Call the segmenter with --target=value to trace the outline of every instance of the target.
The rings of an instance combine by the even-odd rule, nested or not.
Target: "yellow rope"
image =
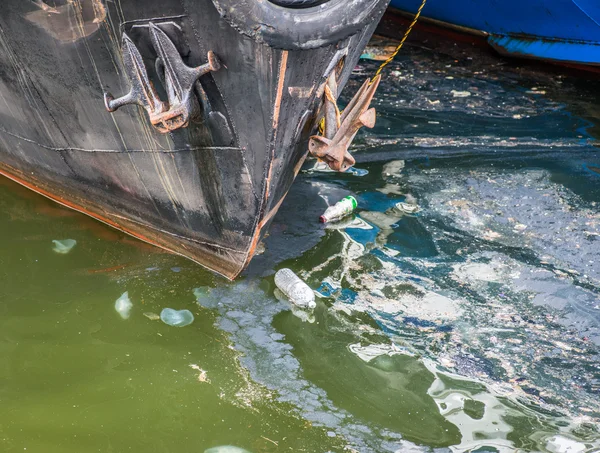
[[[407,29],[403,37],[398,45],[392,54],[381,64],[372,78],[371,84],[375,79],[390,62],[394,59],[401,49],[403,45],[407,39],[413,28],[416,24],[425,5],[428,0],[423,0],[415,15],[412,22]],[[325,118],[322,118],[319,124],[319,134],[322,135],[324,134],[324,130]],[[325,90],[325,95],[332,98],[331,92],[328,93],[328,88],[326,85]],[[333,100],[333,101],[335,105],[335,100]],[[336,107],[337,110],[337,104]]]
[[[401,41],[394,51],[380,66],[371,80],[372,81],[381,73],[385,66],[387,66],[394,59],[401,49],[406,40],[417,22],[424,7],[427,1],[428,0],[423,0],[413,20],[406,31]]]

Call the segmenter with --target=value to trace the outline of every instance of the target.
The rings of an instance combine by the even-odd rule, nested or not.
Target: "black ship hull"
[[[187,257],[227,277],[234,278],[247,266],[262,235],[284,198],[306,156],[309,136],[314,133],[326,81],[331,71],[338,71],[338,85],[342,88],[387,4],[386,0],[334,0],[304,9],[291,8],[262,0],[122,0],[108,3],[103,0],[4,0],[0,17],[0,173],[66,206],[82,212],[152,244]],[[206,68],[187,80],[188,68]],[[122,104],[113,99],[129,92]],[[211,68],[211,51],[219,62]]]

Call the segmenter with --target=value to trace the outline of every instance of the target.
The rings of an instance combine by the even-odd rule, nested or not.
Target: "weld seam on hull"
[[[110,215],[116,218],[124,220],[128,222],[134,223],[150,230],[174,237],[175,238],[181,239],[210,247],[228,251],[234,253],[243,254],[244,252],[237,249],[232,248],[220,245],[213,242],[203,241],[193,238],[184,236],[155,227],[149,224],[144,223],[130,217],[127,217],[112,213],[114,214]]]
[[[90,149],[74,147],[54,147],[37,142],[36,141],[10,132],[0,127],[0,133],[3,133],[12,137],[54,152],[77,151],[91,153],[114,153],[118,154],[135,153],[164,153],[166,154],[190,151],[215,150],[220,151],[239,151],[243,148],[235,147],[219,147],[215,146],[205,147],[192,147],[168,149]]]

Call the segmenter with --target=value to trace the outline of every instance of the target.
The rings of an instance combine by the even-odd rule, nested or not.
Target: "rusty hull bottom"
[[[176,236],[130,220],[110,211],[110,207],[96,205],[88,200],[76,199],[58,188],[37,179],[33,173],[27,174],[0,161],[0,174],[31,190],[52,200],[64,206],[89,216],[140,240],[191,260],[231,280],[235,279],[251,259],[250,245],[257,243],[260,237],[260,228],[255,229],[254,238],[249,238],[247,251],[233,251],[229,249],[222,249],[214,245],[196,242],[183,237]]]

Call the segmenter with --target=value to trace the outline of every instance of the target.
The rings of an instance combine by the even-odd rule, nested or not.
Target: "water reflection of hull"
[[[421,16],[439,26],[481,36],[496,50],[502,54],[523,58],[539,59],[557,63],[597,66],[600,62],[600,9],[596,1],[590,0],[569,1],[547,0],[529,0],[521,3],[515,0],[501,2],[461,0],[453,2],[448,2],[441,0],[428,0]],[[422,0],[392,0],[391,6],[414,15]]]
[[[51,3],[6,1],[0,21],[0,117],[0,172],[30,189],[143,240],[189,258],[231,279],[248,264],[260,239],[285,196],[305,157],[308,138],[313,130],[324,82],[331,71],[337,71],[339,87],[344,85],[362,49],[387,4],[387,0],[359,0],[342,9],[336,0],[314,8],[288,9],[267,2],[216,0],[193,0],[179,2],[135,1],[119,4],[97,0]],[[132,89],[130,94],[116,101],[110,96],[103,100],[105,90],[120,95]],[[221,66],[206,63],[208,50],[215,53]],[[197,72],[197,79],[189,80],[189,73],[208,66],[212,72]],[[119,103],[134,102],[139,106],[123,106],[113,113]]]

